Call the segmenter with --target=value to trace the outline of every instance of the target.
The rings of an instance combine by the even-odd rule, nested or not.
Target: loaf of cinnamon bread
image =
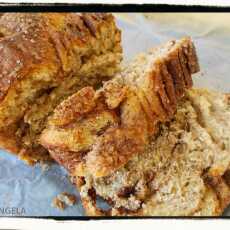
[[[39,144],[38,139],[41,132],[46,126],[47,117],[52,113],[54,108],[64,99],[86,85],[97,87],[101,84],[103,80],[109,79],[119,68],[119,64],[122,58],[122,51],[120,41],[121,38],[120,31],[116,26],[114,17],[111,14],[95,13],[5,13],[0,18],[0,147],[18,155],[22,159],[31,164],[50,159],[48,152]]]

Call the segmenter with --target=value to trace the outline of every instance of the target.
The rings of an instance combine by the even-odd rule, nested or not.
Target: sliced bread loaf
[[[48,127],[44,130],[41,136],[41,142],[44,147],[48,149],[55,160],[66,167],[70,171],[71,175],[80,176],[92,175],[96,177],[103,177],[110,174],[118,169],[128,162],[136,153],[142,152],[148,143],[151,136],[157,133],[159,123],[169,121],[175,112],[178,101],[184,96],[186,89],[192,87],[192,82],[191,75],[199,70],[199,67],[194,46],[190,38],[185,38],[177,41],[171,41],[161,46],[154,49],[148,53],[140,55],[130,63],[118,74],[111,80],[106,82],[102,88],[96,91],[89,87],[84,88],[64,101],[55,109],[54,114],[50,119]]]

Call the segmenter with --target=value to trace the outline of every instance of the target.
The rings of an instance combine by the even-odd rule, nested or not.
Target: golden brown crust
[[[0,99],[2,100],[7,93],[10,87],[13,86],[14,81],[18,81],[29,75],[27,74],[42,65],[52,67],[58,69],[56,79],[64,77],[69,71],[73,71],[74,60],[76,59],[73,55],[73,49],[77,46],[82,49],[90,44],[90,37],[99,36],[101,28],[105,23],[110,24],[107,22],[113,20],[112,15],[106,14],[87,14],[65,13],[50,13],[26,14],[16,13],[14,14],[5,14],[0,20],[0,30],[4,37],[0,42],[0,67],[1,71],[0,86],[1,95]]]
[[[3,100],[9,89],[14,86],[15,81],[19,81],[25,77],[40,65],[44,65],[53,67],[57,69],[58,65],[58,60],[55,54],[52,43],[48,42],[49,36],[45,22],[42,16],[34,14],[5,14],[0,21],[0,30],[4,37],[0,42],[0,55],[1,59],[0,60],[1,77],[0,82],[1,100]]]
[[[99,104],[97,108],[90,113],[85,116],[84,119],[78,121],[74,127],[71,123],[69,126],[56,129],[47,129],[45,133],[44,131],[41,140],[42,144],[48,149],[55,160],[65,167],[73,172],[75,167],[80,167],[79,163],[80,163],[88,152],[95,141],[96,137],[101,133],[103,133],[106,128],[111,125],[117,126],[118,122],[116,114],[112,111],[106,109],[103,104]],[[76,142],[78,143],[76,146]]]
[[[99,91],[99,95],[102,93],[105,98],[105,101],[109,109],[113,109],[117,108],[120,104],[126,97],[128,92],[128,88],[120,83],[112,80],[104,83],[102,92]]]
[[[166,117],[169,117],[174,114],[175,110],[175,107],[173,107],[173,102],[171,102],[170,98],[168,95],[167,90],[167,86],[171,84],[172,86],[172,80],[164,81],[166,79],[161,75],[162,63],[160,62],[159,61],[158,66],[156,76],[154,76],[156,80],[155,86],[156,85],[155,91],[157,92],[159,97],[161,101],[161,105],[164,109],[166,113]]]
[[[184,43],[183,47],[182,48],[183,52],[187,59],[187,63],[186,61],[188,68],[189,66],[190,72],[191,74],[196,73],[200,71],[200,67],[199,65],[197,56],[194,44],[192,43]]]
[[[230,93],[226,94],[225,95],[227,104],[230,105]]]
[[[164,95],[160,95],[159,92],[160,90],[162,93],[163,88],[161,78],[159,71],[160,66],[157,62],[156,64],[156,69],[152,70],[149,74],[144,80],[141,86],[138,90],[143,91],[144,94],[151,108],[156,115],[160,121],[162,121],[166,120],[167,116],[167,112],[166,112],[165,108],[162,103],[162,98],[160,97]]]
[[[191,72],[190,74],[190,70],[191,69],[187,68],[187,60],[183,51],[183,48],[180,48],[178,52],[179,60],[180,64],[183,74],[185,84],[186,88],[190,88],[192,87],[193,83],[190,76]],[[198,68],[197,71],[199,70]]]
[[[169,72],[170,72],[174,79],[175,90],[177,99],[182,97],[184,95],[186,87],[185,88],[185,84],[183,76],[183,72],[180,65],[179,56],[179,50],[177,50],[177,51],[171,54],[171,58],[170,56],[167,61],[166,61]]]
[[[111,123],[103,128],[103,132],[96,135],[93,143],[88,141],[88,136],[82,136],[81,142],[76,138],[68,147],[69,151],[74,151],[75,146],[79,145],[84,146],[84,150],[88,151],[82,161],[82,164],[76,164],[76,168],[74,175],[81,175],[91,174],[97,177],[102,177],[108,175],[122,166],[134,155],[142,151],[148,142],[149,136],[153,135],[157,130],[158,123],[167,121],[171,118],[175,111],[175,104],[183,95],[186,88],[183,76],[183,71],[179,59],[178,53],[180,49],[191,46],[190,43],[192,43],[190,39],[183,39],[179,41],[166,44],[167,50],[164,56],[157,56],[157,49],[155,49],[156,54],[149,57],[149,65],[134,79],[128,79],[133,76],[128,71],[123,73],[125,76],[122,81],[118,76],[104,84],[103,88],[96,92],[96,97],[91,94],[92,109],[91,114],[97,108],[100,103],[104,104],[106,109],[110,113],[114,113],[118,124]],[[67,146],[65,141],[57,141],[58,135],[63,136],[63,133],[67,133],[77,131],[76,127],[79,127],[80,123],[74,120],[74,115],[78,120],[78,114],[71,113],[74,109],[78,110],[78,103],[82,103],[85,99],[89,103],[87,98],[78,102],[72,103],[72,98],[78,98],[77,94],[67,99],[64,103],[69,105],[63,110],[61,106],[56,109],[53,117],[57,117],[58,123],[62,124],[62,119],[57,115],[60,114],[64,117],[70,118],[72,125],[60,128],[61,127],[51,122],[49,126],[43,133],[41,137],[41,144],[52,151],[55,145],[57,155],[59,150],[64,159],[63,145]],[[78,132],[87,133],[90,125],[88,121],[89,126],[85,129]],[[193,60],[193,56],[186,59],[187,63]],[[84,94],[85,88],[77,93]],[[186,65],[183,69],[189,70]],[[84,107],[80,111],[85,112]],[[51,135],[53,138],[46,138]],[[83,117],[82,120],[87,122]],[[187,77],[191,78],[191,74]],[[130,71],[133,71],[132,66]],[[54,156],[55,159],[59,156]]]
[[[171,75],[168,71],[167,66],[165,63],[162,63],[161,66],[161,73],[162,79],[164,83],[166,92],[168,97],[170,101],[170,108],[171,106],[174,110],[176,107],[177,102],[175,89],[174,84],[172,80],[173,77]]]
[[[116,27],[114,18],[111,14],[97,13],[6,13],[0,17],[0,101],[0,129],[2,142],[8,142],[0,145],[15,153],[23,152],[24,158],[28,158],[28,161],[35,162],[43,156],[36,152],[37,146],[37,137],[45,126],[47,116],[52,113],[53,109],[66,97],[86,85],[96,85],[112,75],[118,70],[118,65],[121,60],[121,48],[120,41],[121,37],[120,30]],[[13,124],[15,127],[15,134],[7,132]],[[21,130],[20,126],[26,127],[25,130]]]
[[[14,135],[15,129],[14,127],[11,127],[11,132],[1,132],[0,135],[0,144],[1,148],[2,148],[12,153],[16,153],[19,152],[20,148],[18,145],[17,140],[16,141]]]
[[[94,98],[95,96],[95,92],[92,87],[86,87],[81,90],[75,94],[71,96],[68,100],[64,101],[59,105],[57,107],[54,112],[54,115],[50,121],[50,123],[56,126],[61,127],[65,126],[73,122],[73,121],[81,119],[84,115],[92,111],[95,106],[95,102]]]

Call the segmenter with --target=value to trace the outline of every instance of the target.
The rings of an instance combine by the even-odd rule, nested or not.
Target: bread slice
[[[199,71],[199,67],[194,46],[190,38],[184,38],[177,41],[171,41],[159,47],[155,48],[148,53],[140,55],[130,63],[119,73],[111,80],[106,82],[101,89],[95,91],[89,87],[84,88],[61,103],[54,111],[54,115],[50,117],[48,126],[43,132],[41,136],[41,144],[48,149],[54,159],[69,170],[72,176],[83,176],[92,175],[96,177],[103,177],[112,173],[124,165],[138,152],[142,152],[148,143],[151,136],[157,133],[159,123],[169,121],[174,115],[178,101],[185,93],[186,89],[191,87],[192,83],[191,74]]]
[[[31,164],[41,161],[50,159],[48,153],[38,142],[38,137],[46,125],[46,120],[48,115],[52,114],[54,108],[64,99],[86,85],[97,87],[103,80],[108,79],[118,70],[122,55],[120,30],[116,27],[114,18],[111,14],[95,13],[9,13],[5,13],[0,18],[0,146],[16,154],[21,158]]]
[[[230,175],[229,171],[230,165],[230,110],[229,95],[203,89],[193,89],[186,92],[186,96],[179,104],[174,118],[169,122],[161,126],[157,137],[153,137],[150,142],[146,147],[144,151],[134,156],[121,168],[108,176],[98,178],[91,175],[83,177],[75,177],[74,179],[81,196],[83,205],[88,215],[126,215],[149,216],[215,216],[221,214],[230,202]],[[110,209],[104,210],[96,203],[98,198],[103,199],[110,205]],[[217,131],[221,135],[215,136]]]

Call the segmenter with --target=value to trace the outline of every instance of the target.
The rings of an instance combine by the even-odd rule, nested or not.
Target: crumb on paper
[[[50,164],[42,162],[40,165],[41,167],[41,171],[44,172],[48,171],[50,168]]]
[[[76,177],[72,176],[69,176],[69,180],[74,186],[76,183]]]
[[[66,207],[65,203],[62,201],[57,198],[59,197],[55,197],[52,202],[52,207],[54,207],[58,209],[63,211]]]
[[[67,205],[69,206],[73,206],[77,201],[77,199],[75,195],[67,193],[68,192],[64,192],[62,193],[57,196],[58,198],[59,199]]]
[[[74,206],[72,205],[76,204],[77,200],[76,196],[72,194],[65,192],[63,192],[59,194],[53,199],[52,204],[52,206],[61,210],[63,210],[68,206]]]

